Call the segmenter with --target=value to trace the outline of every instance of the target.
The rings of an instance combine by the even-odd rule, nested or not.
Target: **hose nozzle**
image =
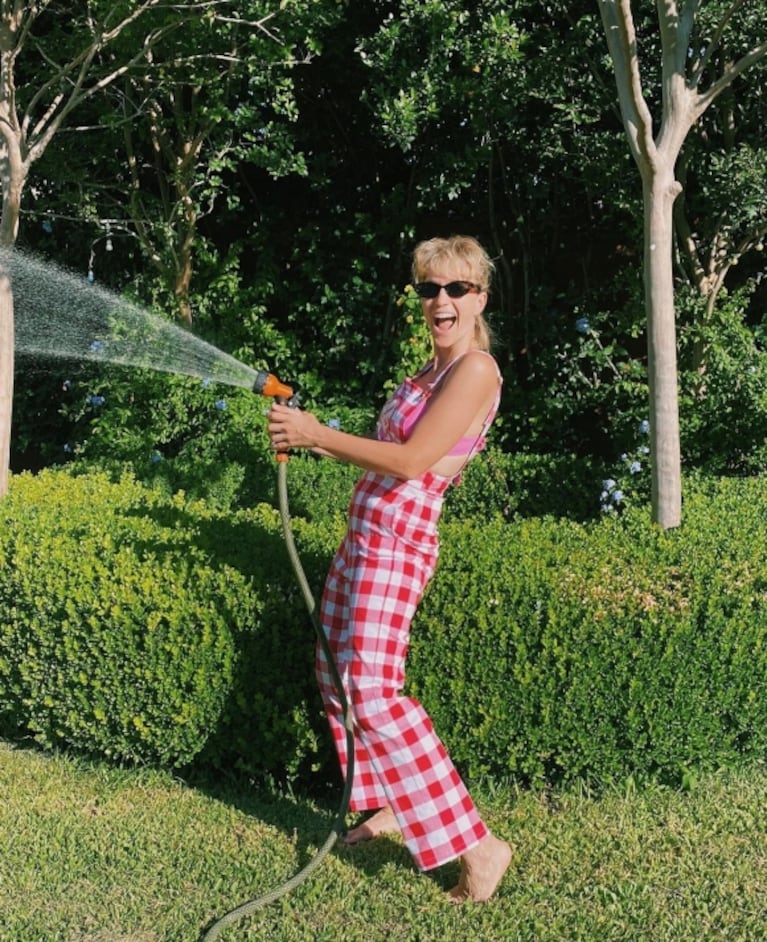
[[[253,392],[272,397],[279,403],[295,408],[299,406],[299,397],[290,386],[282,383],[272,374],[265,371],[257,371],[256,378],[253,384]],[[288,451],[276,453],[277,462],[284,462],[288,460]]]
[[[253,391],[260,394],[277,398],[281,398],[289,404],[294,395],[293,389],[279,380],[272,374],[265,371],[258,371],[253,386]]]

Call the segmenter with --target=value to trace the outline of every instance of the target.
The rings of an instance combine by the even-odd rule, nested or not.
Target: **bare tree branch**
[[[706,46],[705,52],[702,54],[692,77],[692,84],[697,87],[701,79],[703,74],[712,62],[720,47],[723,34],[732,19],[744,4],[747,0],[735,0],[726,11],[725,11],[720,20],[713,36]]]
[[[736,62],[729,66],[718,80],[712,83],[706,91],[697,96],[696,117],[700,117],[714,100],[726,89],[732,85],[735,79],[767,56],[767,40],[754,47]]]
[[[626,79],[617,83],[622,112],[631,146],[649,160],[655,149],[653,137],[652,118],[643,95],[638,56],[636,32],[632,13],[630,0],[600,0],[600,8],[609,48],[616,70]]]

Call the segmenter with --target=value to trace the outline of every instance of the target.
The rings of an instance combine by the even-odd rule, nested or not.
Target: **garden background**
[[[443,524],[440,570],[415,623],[408,685],[427,706],[463,773],[484,792],[500,827],[538,800],[548,816],[579,794],[684,796],[710,777],[747,769],[756,794],[765,753],[767,367],[763,238],[767,232],[764,61],[757,57],[691,128],[675,171],[683,188],[674,208],[674,267],[683,498],[682,525],[665,531],[652,523],[642,182],[627,143],[598,5],[400,0],[162,4],[126,2],[10,5],[0,15],[4,76],[3,244],[169,319],[254,368],[269,370],[298,389],[304,405],[348,431],[367,433],[392,386],[428,356],[428,341],[409,282],[409,255],[418,239],[461,232],[478,236],[497,263],[489,311],[504,379],[503,406],[488,449],[449,497]],[[246,809],[252,787],[277,796],[311,794],[300,814],[315,822],[340,785],[312,676],[312,632],[284,550],[264,421],[265,400],[248,392],[161,372],[29,355],[16,349],[9,491],[0,504],[0,732],[6,741],[64,751],[121,790],[125,769],[154,786],[146,767],[197,782],[227,782],[226,801]],[[354,469],[295,455],[287,466],[294,531],[311,584],[318,592],[342,527]],[[709,86],[762,39],[765,3],[702,4],[685,60],[706,63]],[[612,873],[621,890],[600,892],[587,917],[562,915],[569,938],[640,938],[660,876]],[[633,11],[643,51],[643,93],[659,114],[665,97],[658,15],[649,3]],[[42,930],[39,909],[7,915],[9,939],[104,938],[75,910]],[[724,919],[731,938],[748,938],[763,914],[758,880]],[[647,938],[718,937],[716,920],[686,911]],[[182,938],[177,926],[156,937],[132,900],[121,938]],[[519,938],[546,938],[535,891],[525,897]],[[572,875],[537,874],[565,900]],[[213,865],[200,882],[226,907]],[[319,923],[309,918],[290,938],[319,938]],[[457,932],[435,916],[422,938]],[[15,205],[9,182],[20,165],[27,169]],[[505,918],[518,918],[518,896],[503,902]],[[506,938],[490,917],[483,938]],[[616,935],[593,935],[605,917]],[[50,317],[77,318],[63,303]],[[565,858],[580,841],[574,826]]]

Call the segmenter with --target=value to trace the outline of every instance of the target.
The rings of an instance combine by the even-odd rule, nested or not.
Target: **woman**
[[[312,414],[276,404],[270,409],[268,429],[274,450],[301,448],[355,464],[365,472],[356,487],[350,504],[348,529],[328,574],[319,615],[353,711],[355,727],[354,779],[350,803],[352,812],[376,812],[347,834],[344,842],[353,844],[398,831],[421,871],[461,858],[460,880],[450,893],[451,901],[486,900],[492,896],[511,862],[511,848],[488,831],[420,702],[402,695],[411,619],[438,561],[437,525],[445,492],[481,447],[498,407],[501,381],[498,367],[489,352],[490,338],[484,315],[493,264],[478,241],[466,236],[420,242],[413,255],[413,280],[433,342],[433,358],[415,377],[406,379],[382,409],[375,440],[351,435],[321,424]],[[346,740],[340,706],[321,647],[317,651],[317,676],[343,771],[347,767]]]

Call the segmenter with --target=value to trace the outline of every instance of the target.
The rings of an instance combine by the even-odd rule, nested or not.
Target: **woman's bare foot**
[[[459,882],[449,893],[450,902],[461,903],[470,900],[481,902],[490,900],[510,865],[512,854],[510,845],[490,834],[463,856],[461,862],[461,872]]]
[[[350,846],[363,842],[371,840],[384,834],[399,833],[400,829],[393,812],[391,808],[387,806],[378,811],[365,821],[351,830],[341,839],[343,844]]]

